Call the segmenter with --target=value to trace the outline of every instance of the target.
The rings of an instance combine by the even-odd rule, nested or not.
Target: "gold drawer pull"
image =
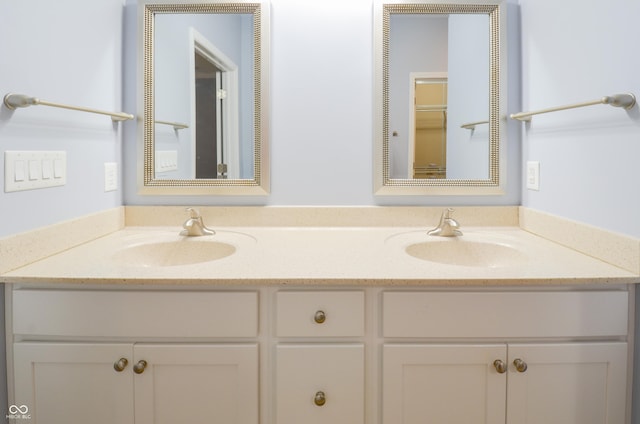
[[[514,360],[513,363],[515,367],[518,372],[522,373],[526,371],[528,367],[526,362],[519,358],[518,358]]]
[[[125,358],[121,358],[113,364],[114,368],[117,372],[121,372],[124,371],[124,370],[128,364],[128,360]]]
[[[501,374],[505,373],[507,371],[507,367],[505,363],[502,360],[498,359],[493,362],[493,365],[498,373]]]
[[[145,370],[147,366],[147,362],[144,360],[140,360],[134,365],[133,369],[136,374],[142,374]]]
[[[314,402],[316,406],[321,406],[325,405],[326,401],[326,397],[324,392],[323,391],[319,391],[315,394],[314,401]]]
[[[319,310],[315,313],[314,317],[314,321],[319,324],[321,324],[325,322],[326,320],[326,315],[324,311],[320,310]]]

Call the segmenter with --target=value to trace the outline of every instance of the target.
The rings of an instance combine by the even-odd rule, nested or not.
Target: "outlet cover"
[[[113,191],[117,190],[118,184],[118,168],[117,163],[104,163],[104,191],[106,192]]]
[[[526,185],[527,189],[539,191],[540,167],[540,163],[537,161],[528,161],[526,168],[527,175],[526,176]]]

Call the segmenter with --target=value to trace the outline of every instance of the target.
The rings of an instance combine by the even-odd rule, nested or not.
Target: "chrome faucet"
[[[459,230],[460,226],[458,222],[450,216],[454,210],[451,208],[447,208],[443,212],[439,223],[437,227],[427,232],[428,235],[437,236],[448,237],[461,236],[462,232]]]
[[[186,211],[190,213],[190,218],[185,221],[183,225],[184,230],[180,232],[180,235],[185,236],[195,236],[214,235],[216,232],[208,228],[204,224],[202,218],[197,210],[193,208],[186,208]]]

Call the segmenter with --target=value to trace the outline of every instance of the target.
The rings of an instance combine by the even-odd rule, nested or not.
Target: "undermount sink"
[[[465,240],[463,237],[435,239],[408,245],[405,250],[407,254],[419,259],[442,264],[473,267],[484,267],[491,268],[513,266],[527,261],[527,257],[524,253],[513,247],[505,244],[489,242]]]
[[[145,267],[162,266],[172,266],[187,265],[208,262],[218,260],[232,255],[236,250],[233,245],[204,238],[185,238],[180,240],[152,242],[134,245],[124,248],[114,255],[114,259],[123,264]]]

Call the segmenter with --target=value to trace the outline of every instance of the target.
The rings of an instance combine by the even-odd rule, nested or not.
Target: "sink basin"
[[[144,267],[188,265],[218,260],[232,255],[236,250],[234,246],[230,244],[199,238],[186,238],[181,240],[155,242],[132,245],[121,250],[114,255],[114,259],[124,264]]]
[[[512,266],[520,264],[527,261],[527,256],[516,248],[505,244],[479,241],[471,241],[460,238],[448,238],[417,243],[407,246],[405,250],[407,254],[419,259],[442,264],[473,267],[486,267],[491,268]]]

